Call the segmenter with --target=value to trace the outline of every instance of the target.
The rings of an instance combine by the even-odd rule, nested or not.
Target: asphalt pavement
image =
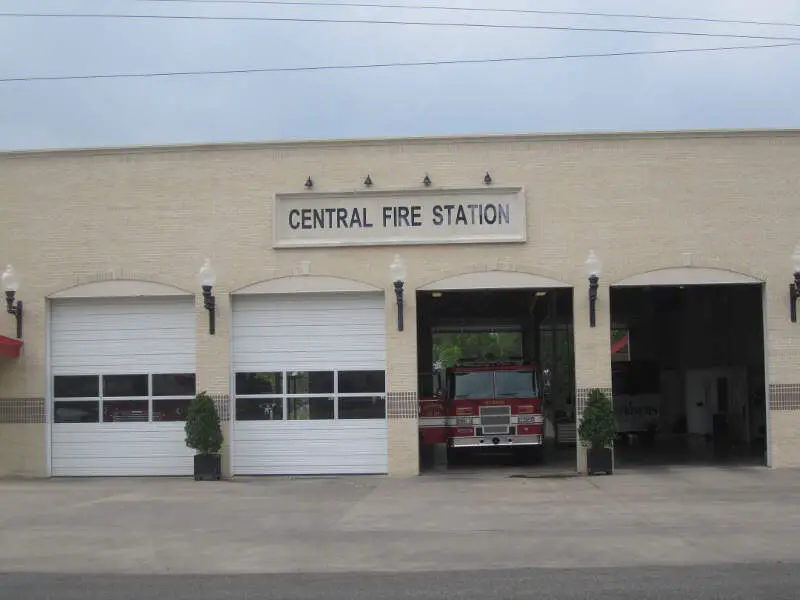
[[[573,570],[551,569],[523,569],[459,572],[379,573],[204,576],[200,575],[150,576],[100,575],[0,574],[0,589],[4,598],[19,600],[224,600],[278,599],[285,600],[472,600],[593,600],[602,599],[627,600],[797,600],[800,587],[800,569],[798,564],[751,564],[705,567],[587,569]]]
[[[188,478],[73,479],[0,481],[0,599],[113,600],[263,598],[345,599],[413,598],[550,599],[800,599],[800,472],[759,468],[689,468],[620,472],[608,477],[542,477],[516,470],[466,471],[404,479],[377,477],[243,478],[232,481],[196,482]]]

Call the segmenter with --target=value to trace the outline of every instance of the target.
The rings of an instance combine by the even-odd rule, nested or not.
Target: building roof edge
[[[585,141],[608,140],[740,137],[783,137],[800,136],[800,128],[751,128],[747,129],[697,129],[675,130],[587,131],[539,133],[496,133],[393,137],[315,139],[311,138],[238,142],[206,142],[147,145],[80,147],[9,150],[0,151],[1,158],[48,156],[181,152],[247,150],[270,149],[274,150],[316,147],[368,146],[467,143],[529,143],[559,141]]]

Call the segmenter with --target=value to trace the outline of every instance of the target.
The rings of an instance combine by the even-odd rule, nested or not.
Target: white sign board
[[[519,188],[486,188],[447,190],[371,191],[347,193],[299,193],[277,194],[274,203],[274,229],[273,246],[278,247],[302,247],[368,245],[431,244],[522,242],[526,241],[526,204],[523,190]]]

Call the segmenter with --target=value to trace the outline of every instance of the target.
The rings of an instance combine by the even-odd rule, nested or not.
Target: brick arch
[[[417,289],[423,291],[436,291],[484,289],[567,288],[573,288],[571,284],[545,276],[518,271],[490,270],[465,273],[430,282]]]
[[[683,267],[670,267],[657,269],[635,274],[613,283],[611,285],[617,287],[650,286],[691,285],[747,284],[763,284],[764,280],[737,271],[726,269],[703,267],[685,266]]]
[[[120,297],[163,296],[194,296],[194,292],[171,285],[152,281],[137,279],[115,279],[95,281],[74,285],[56,292],[49,295],[49,299],[72,298],[97,298]]]
[[[232,291],[231,294],[278,294],[301,293],[369,292],[384,292],[384,290],[359,280],[332,276],[318,275],[294,275],[268,279],[250,284]]]

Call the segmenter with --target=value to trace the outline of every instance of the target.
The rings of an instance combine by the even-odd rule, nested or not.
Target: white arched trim
[[[546,277],[523,272],[494,270],[462,274],[433,282],[420,287],[420,291],[427,291],[466,290],[493,289],[521,289],[544,288],[572,288],[570,284]]]
[[[383,292],[383,290],[360,281],[329,276],[300,275],[302,276],[288,276],[264,281],[235,290],[233,294],[281,294],[304,293],[363,292]]]
[[[193,296],[193,293],[170,285],[148,281],[136,280],[106,280],[77,285],[50,295],[49,298],[55,299],[64,298],[94,298],[117,297],[166,296]]]
[[[729,270],[703,267],[690,267],[673,267],[654,270],[632,276],[612,284],[614,287],[633,286],[715,285],[724,284],[761,284],[763,281],[748,275]]]

